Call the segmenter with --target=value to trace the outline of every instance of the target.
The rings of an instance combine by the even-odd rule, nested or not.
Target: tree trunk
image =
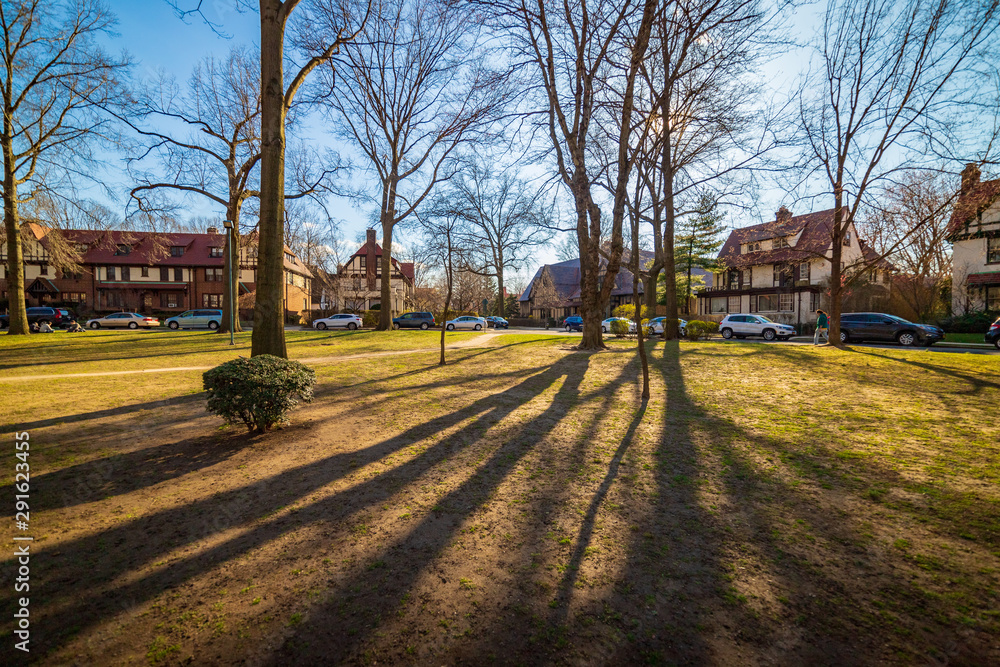
[[[285,117],[283,67],[284,12],[280,0],[260,0],[261,44],[261,178],[260,215],[258,233],[257,279],[251,356],[268,354],[287,359],[284,331],[283,269],[284,229],[283,203],[284,199],[284,156],[285,144],[284,121]]]
[[[830,291],[831,299],[828,316],[829,320],[829,343],[838,347],[843,347],[840,338],[840,325],[842,282],[841,260],[842,260],[844,214],[842,186],[839,182],[835,188],[835,203],[832,242],[830,282]]]
[[[665,201],[663,237],[663,249],[666,307],[664,325],[664,340],[676,340],[679,336],[678,321],[678,312],[674,247],[674,233],[675,217],[673,191],[673,173],[669,169],[665,174]]]
[[[386,331],[392,329],[391,278],[391,262],[392,234],[395,221],[395,195],[396,189],[395,168],[386,183],[383,201],[383,209],[381,213],[383,235],[382,250],[380,298],[380,312],[377,330]]]
[[[233,333],[243,332],[240,321],[238,302],[239,289],[240,245],[239,224],[241,212],[239,204],[230,204],[228,216],[233,225],[233,230],[231,234],[227,229],[227,250],[224,263],[224,274],[226,278],[226,286],[223,302],[223,310],[222,321],[217,331],[219,333],[229,333],[230,311],[235,308],[233,320]],[[232,289],[229,288],[228,276],[230,275],[231,267],[236,267],[233,277]],[[232,303],[235,295],[236,303]]]
[[[447,262],[447,277],[446,275],[447,288],[446,297],[442,316],[440,346],[440,358],[439,365],[446,365],[445,350],[446,321],[448,321],[449,309],[452,296],[453,281],[452,283],[453,270],[451,236],[449,231],[447,234],[447,251],[448,255]]]
[[[643,339],[642,314],[643,300],[640,296],[639,289],[639,259],[638,244],[639,240],[638,223],[638,218],[634,217],[632,225],[633,267],[633,301],[635,305],[634,319],[637,329],[637,339],[638,351],[641,363],[643,384],[641,398],[646,400],[650,397],[648,361]]]
[[[0,140],[4,162],[4,187],[3,191],[4,219],[7,241],[7,269],[6,273],[9,314],[8,333],[20,335],[29,333],[25,299],[25,281],[15,168],[16,164],[13,151],[9,114],[4,123],[3,134]]]

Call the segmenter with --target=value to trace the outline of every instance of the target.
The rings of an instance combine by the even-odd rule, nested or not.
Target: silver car
[[[362,318],[354,314],[336,314],[329,317],[315,320],[313,325],[316,329],[323,330],[330,328],[345,328],[351,330],[359,329],[362,325]]]
[[[87,327],[93,329],[99,329],[103,327],[119,327],[133,329],[158,327],[160,323],[158,319],[153,317],[147,317],[137,313],[127,312],[117,312],[102,317],[90,319],[86,323]]]
[[[647,336],[659,335],[663,334],[665,317],[657,317],[647,321],[644,331]],[[678,325],[679,335],[682,337],[686,337],[686,329],[687,321],[678,318]]]
[[[211,330],[218,329],[222,320],[222,311],[218,309],[200,309],[196,310],[190,310],[176,316],[165,319],[165,324],[171,329],[176,330],[180,328],[202,328],[206,327]]]
[[[796,329],[791,325],[775,322],[762,315],[756,314],[730,314],[723,319],[718,328],[723,338],[728,339],[735,337],[741,339],[751,336],[760,336],[768,341],[779,340],[784,341],[796,335]]]
[[[446,322],[446,329],[450,331],[458,329],[466,329],[478,331],[486,329],[488,325],[485,318],[472,316],[462,316],[453,320]]]

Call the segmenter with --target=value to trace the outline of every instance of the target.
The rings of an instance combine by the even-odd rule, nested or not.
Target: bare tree
[[[371,4],[349,0],[316,0],[296,14],[298,20],[291,39],[295,51],[305,59],[294,64],[295,74],[286,86],[283,69],[289,55],[285,49],[286,28],[301,0],[260,0],[257,8],[260,16],[261,162],[257,273],[251,355],[267,354],[287,358],[284,331],[283,295],[284,273],[284,219],[283,210],[285,199],[285,122],[297,93],[314,69],[329,62],[344,44],[351,42],[364,24]],[[202,9],[203,0],[191,0],[194,4],[185,6],[179,1],[171,3],[182,17],[197,15],[204,17]],[[238,8],[254,10],[253,4],[246,0],[233,0]],[[215,30],[219,27],[206,20]]]
[[[921,149],[935,144],[935,135],[946,135],[953,111],[974,96],[976,84],[966,76],[979,51],[993,40],[1000,29],[1000,1],[979,2],[949,0],[888,2],[884,0],[832,0],[828,5],[818,43],[818,67],[805,79],[801,93],[800,119],[806,143],[807,177],[818,176],[826,196],[832,196],[833,220],[830,226],[830,341],[840,346],[839,323],[842,290],[864,272],[845,275],[842,261],[846,237],[867,200],[903,169],[932,166],[925,162],[932,153]]]
[[[485,166],[478,161],[472,163],[456,178],[444,202],[464,223],[458,232],[462,239],[462,245],[468,248],[466,270],[495,279],[497,287],[496,314],[505,317],[505,272],[520,267],[528,258],[531,250],[551,239],[551,208],[543,203],[544,190],[532,187],[509,173],[496,173],[496,165]]]
[[[260,92],[256,53],[246,48],[233,48],[223,62],[209,57],[196,66],[184,91],[172,78],[163,76],[140,91],[132,103],[127,123],[141,136],[143,147],[127,160],[130,174],[139,184],[129,193],[141,213],[151,215],[160,210],[173,208],[174,203],[159,196],[164,190],[204,197],[221,207],[234,226],[235,243],[229,244],[224,261],[224,272],[230,276],[231,267],[238,267],[243,207],[249,198],[258,196],[256,168],[260,160]],[[218,330],[228,333],[233,294],[227,289],[224,294],[222,323]],[[243,331],[238,318],[234,317],[234,331]],[[151,158],[157,162],[154,169],[147,162]]]
[[[601,0],[591,3],[546,4],[543,0],[490,3],[503,29],[510,31],[518,54],[534,71],[544,101],[541,103],[558,175],[572,196],[576,218],[575,228],[580,255],[581,308],[584,324],[580,349],[603,349],[600,322],[603,305],[609,300],[620,265],[623,249],[622,232],[626,193],[633,161],[627,137],[631,134],[635,80],[648,46],[651,27],[658,4],[653,0]],[[614,182],[608,260],[602,260],[603,217],[592,191],[593,182],[603,167],[594,167],[588,159],[589,144],[598,128],[593,127],[595,113],[609,95],[620,100],[607,111],[620,129],[613,166]],[[624,73],[608,87],[605,76],[610,69]]]
[[[460,244],[459,228],[462,223],[461,217],[447,206],[441,206],[439,201],[437,206],[432,207],[426,214],[418,214],[419,223],[424,233],[425,238],[423,255],[440,263],[444,272],[445,295],[443,305],[440,342],[440,365],[446,365],[445,348],[445,333],[453,294],[456,258],[461,264],[463,250]]]
[[[938,172],[907,172],[878,199],[878,209],[864,211],[857,227],[879,256],[887,257],[895,266],[898,272],[894,281],[894,290],[912,311],[912,316],[918,320],[940,316],[951,297],[947,288],[952,277],[952,256],[947,240],[950,209],[956,193],[946,174]]]
[[[115,20],[102,3],[92,0],[68,2],[34,0],[5,2],[0,7],[3,69],[0,82],[3,110],[3,126],[0,132],[0,151],[3,157],[4,228],[7,246],[7,274],[10,315],[9,332],[13,334],[29,334],[25,301],[25,285],[19,208],[44,190],[55,196],[55,190],[46,187],[46,181],[83,175],[85,164],[92,164],[89,143],[105,135],[108,119],[99,112],[98,106],[116,91],[118,77],[128,65],[127,59],[110,57],[97,44],[98,39],[112,30]]]
[[[382,231],[381,304],[379,330],[391,329],[391,254],[394,228],[413,213],[437,185],[455,173],[450,161],[459,145],[472,140],[485,140],[485,131],[507,102],[509,91],[505,76],[486,67],[486,53],[480,43],[480,28],[471,14],[444,0],[378,0],[358,40],[346,46],[337,61],[341,81],[328,98],[342,136],[356,145],[379,180],[378,207]]]

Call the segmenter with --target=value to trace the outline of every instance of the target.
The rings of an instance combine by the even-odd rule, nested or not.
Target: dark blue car
[[[991,326],[985,336],[985,340],[987,343],[991,343],[996,346],[997,349],[1000,350],[1000,317]]]
[[[570,316],[565,319],[563,325],[567,331],[578,331],[582,332],[583,328],[583,320],[581,316]]]

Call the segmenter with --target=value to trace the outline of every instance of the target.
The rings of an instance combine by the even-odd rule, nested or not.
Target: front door
[[[152,309],[152,293],[145,293],[143,296],[143,307],[144,313],[149,313]]]

